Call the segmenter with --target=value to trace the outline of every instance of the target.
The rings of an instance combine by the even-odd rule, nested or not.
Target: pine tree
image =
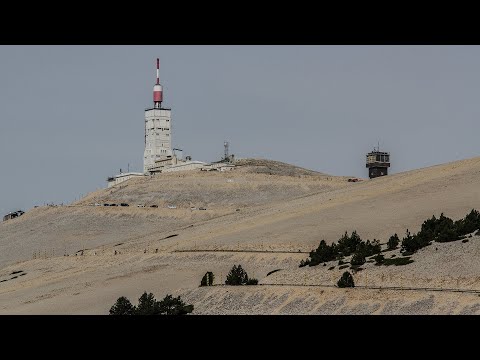
[[[156,301],[153,294],[152,293],[146,294],[148,293],[144,292],[139,299],[139,302],[135,312],[135,315],[154,315],[156,312]]]
[[[171,295],[166,295],[163,300],[156,303],[156,314],[161,315],[184,315],[189,313],[193,311],[193,305],[187,305],[183,302],[179,296],[175,298]]]
[[[116,302],[111,308],[109,311],[110,316],[111,315],[134,315],[135,311],[135,308],[131,303],[126,297],[123,296],[118,298]]]
[[[337,283],[338,287],[342,288],[349,287],[354,287],[354,281],[352,275],[348,272],[344,272],[342,276],[338,282]]]
[[[201,281],[200,287],[201,286],[212,286],[213,284],[214,278],[214,274],[211,272],[207,272],[203,277]]]
[[[400,241],[397,234],[396,233],[390,237],[387,243],[387,246],[388,250],[392,250],[396,249]]]
[[[248,276],[244,269],[239,264],[238,266],[234,265],[228,274],[225,283],[227,285],[243,285],[247,284],[248,280]]]
[[[356,252],[352,257],[351,261],[351,265],[355,265],[354,266],[358,265],[363,265],[366,261],[365,256],[360,252]]]

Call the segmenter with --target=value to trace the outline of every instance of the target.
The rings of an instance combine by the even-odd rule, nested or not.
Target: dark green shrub
[[[304,260],[301,260],[299,267],[301,268],[302,267],[306,266],[310,264],[310,260],[308,259]]]
[[[183,302],[179,296],[175,298],[171,295],[166,295],[164,299],[156,303],[155,310],[155,315],[185,315],[192,312],[194,308],[193,305],[187,305]]]
[[[442,212],[438,219],[434,216],[430,219],[426,220],[422,225],[421,231],[416,235],[425,242],[437,241],[440,242],[446,242],[458,240],[458,237],[463,234],[461,229],[469,229],[471,226],[471,221],[469,220],[465,223],[464,218],[454,223],[452,219],[444,216]]]
[[[110,315],[184,315],[192,312],[194,308],[193,305],[187,305],[181,300],[180,296],[173,298],[172,295],[168,295],[161,301],[156,301],[152,293],[147,294],[145,291],[140,298],[137,307],[133,306],[126,297],[120,297],[110,310]]]
[[[251,278],[247,280],[246,285],[258,285],[258,280],[254,278]]]
[[[384,258],[383,265],[388,266],[392,265],[399,266],[406,265],[413,262],[414,261],[409,258],[411,257],[401,257],[403,258],[385,259]]]
[[[243,285],[247,284],[248,280],[248,276],[246,272],[241,266],[241,265],[236,266],[234,265],[227,276],[227,278],[225,282],[226,285]]]
[[[374,257],[375,263],[375,265],[382,265],[385,259],[384,256],[385,255],[379,254]]]
[[[468,239],[464,239],[463,241],[462,239],[462,243],[466,243],[470,241]]]
[[[328,268],[328,270],[332,270],[335,269],[335,266],[332,266]]]
[[[337,253],[341,255],[342,256],[348,256],[352,254],[357,250],[357,246],[362,243],[362,241],[360,237],[357,233],[356,231],[353,231],[350,237],[347,232],[338,240],[338,244],[336,247]]]
[[[368,239],[366,242],[362,241],[358,244],[355,253],[361,253],[365,257],[371,256],[377,254],[381,252],[381,246],[378,240],[374,239],[371,243]]]
[[[338,282],[337,283],[338,287],[342,288],[349,287],[354,287],[354,281],[352,275],[348,272],[344,272],[342,276]]]
[[[428,227],[426,231],[422,231],[415,235],[411,235],[411,234],[407,228],[405,239],[403,237],[402,244],[402,252],[413,253],[422,248],[426,246],[430,245],[431,241],[433,241],[433,232],[430,232],[430,230]]]
[[[342,269],[348,268],[350,266],[347,264],[345,265],[339,266],[340,271]]]
[[[339,259],[338,265],[341,266],[339,265],[343,265],[346,263],[344,261],[340,260]]]
[[[111,315],[134,315],[135,311],[135,308],[127,298],[122,296],[118,298],[115,304],[110,308],[109,313]]]
[[[480,227],[480,212],[479,212],[474,209],[472,209],[470,213],[466,215],[464,219],[459,220],[455,222],[455,224],[457,228],[459,234],[465,235],[473,232],[479,229]]]
[[[336,247],[334,243],[330,246],[326,244],[325,240],[321,240],[320,244],[316,250],[310,252],[310,260],[308,264],[310,266],[314,266],[326,262],[331,261],[335,259],[337,255]]]
[[[400,242],[400,241],[397,234],[396,233],[390,237],[387,243],[387,249],[389,250],[393,250],[397,248]]]
[[[366,260],[364,254],[360,252],[361,253],[356,253],[353,255],[350,263],[354,266],[359,266],[364,264]]]
[[[214,278],[214,274],[211,272],[207,272],[203,277],[201,281],[200,287],[201,286],[212,286],[213,284]]]
[[[135,311],[135,315],[155,315],[156,311],[156,301],[153,294],[152,293],[146,294],[148,293],[144,292],[139,299],[139,302],[137,306]]]

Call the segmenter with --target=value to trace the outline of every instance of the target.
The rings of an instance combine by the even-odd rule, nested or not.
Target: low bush
[[[211,272],[207,272],[203,277],[201,281],[200,287],[205,286],[212,286],[213,284],[214,278],[214,274]]]
[[[374,257],[375,263],[375,265],[382,265],[385,259],[384,256],[385,255],[379,254]]]
[[[413,262],[414,261],[409,258],[411,257],[401,257],[403,258],[385,259],[384,260],[382,264],[386,266],[394,265],[396,266],[400,266],[409,264]]]
[[[359,266],[364,264],[366,260],[365,259],[365,255],[364,257],[363,253],[359,252],[360,253],[356,253],[352,256],[351,263],[352,266]]]
[[[400,242],[400,239],[399,239],[397,234],[396,233],[390,237],[387,243],[387,249],[389,250],[393,250],[397,248]]]
[[[337,285],[339,288],[352,287],[352,288],[355,286],[353,276],[348,272],[344,272],[342,276],[338,282],[337,281]]]

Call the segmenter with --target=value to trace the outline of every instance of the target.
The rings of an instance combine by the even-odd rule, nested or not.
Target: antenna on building
[[[163,89],[160,83],[159,72],[159,66],[160,66],[159,62],[159,58],[157,58],[156,69],[156,84],[154,85],[153,92],[154,108],[158,108],[159,109],[161,108],[161,104],[163,100]]]
[[[224,158],[226,161],[229,157],[229,142],[225,141],[224,144]]]
[[[127,169],[127,174],[129,171],[129,164],[128,162]]]
[[[179,148],[173,148],[172,151],[175,156],[177,156],[176,152],[174,151],[180,151],[182,156],[180,157],[183,158],[183,150]]]

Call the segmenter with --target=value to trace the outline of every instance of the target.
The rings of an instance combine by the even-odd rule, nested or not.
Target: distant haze
[[[160,58],[160,77],[164,90],[164,106],[172,108],[173,145],[195,160],[210,161],[219,160],[223,154],[223,141],[229,140],[231,152],[238,157],[262,157],[285,162],[334,175],[368,177],[364,155],[380,142],[380,150],[391,151],[390,174],[480,155],[479,121],[480,117],[480,47],[476,46],[0,46],[0,165],[0,215],[12,210],[29,208],[46,203],[68,203],[87,193],[106,186],[106,178],[130,167],[130,171],[142,171],[144,140],[144,110],[152,105],[152,90],[155,80],[155,59]]]

